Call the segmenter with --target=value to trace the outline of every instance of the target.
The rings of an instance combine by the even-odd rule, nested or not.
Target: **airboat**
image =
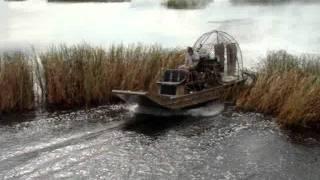
[[[242,58],[242,53],[239,44],[232,36],[225,32],[215,30],[203,34],[193,45],[193,49],[198,52],[200,59],[196,67],[191,70],[177,69],[168,69],[164,71],[162,77],[157,83],[157,91],[155,92],[120,90],[114,90],[111,92],[129,104],[136,104],[141,107],[153,108],[169,110],[180,110],[189,109],[214,101],[221,99],[224,93],[231,88],[245,83],[246,79],[242,72],[243,65]]]

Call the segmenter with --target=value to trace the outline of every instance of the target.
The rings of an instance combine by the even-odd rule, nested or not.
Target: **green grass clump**
[[[20,52],[15,52],[13,53],[5,53],[0,55],[0,113],[2,113],[29,110],[33,108],[34,106],[33,77],[32,79],[32,68],[26,55]]]
[[[237,102],[238,107],[245,110],[256,111],[277,116],[280,123],[286,126],[312,126],[320,123],[320,57],[317,56],[305,55],[299,57],[291,55],[284,51],[278,51],[276,52],[270,52],[262,62],[260,67],[258,70],[257,81],[249,88],[243,91]]]
[[[164,3],[166,7],[174,9],[193,9],[202,8],[209,4],[213,0],[166,0]]]

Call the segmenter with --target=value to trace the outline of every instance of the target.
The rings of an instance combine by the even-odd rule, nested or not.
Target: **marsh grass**
[[[14,52],[12,53],[5,53],[0,55],[0,113],[29,110],[34,107],[34,94],[33,89],[32,68],[30,62],[28,58],[24,53],[20,52]]]
[[[22,52],[6,53],[0,55],[0,113],[29,110],[35,107],[35,80],[43,83],[39,86],[45,101],[40,101],[49,107],[62,108],[70,108],[97,105],[115,102],[111,92],[113,89],[132,90],[143,90],[156,93],[156,81],[160,79],[164,69],[174,68],[183,63],[184,57],[183,51],[174,49],[165,49],[157,45],[113,45],[106,49],[99,47],[94,47],[86,44],[71,46],[64,45],[52,46],[38,56],[28,56]],[[222,99],[236,102],[237,107],[243,110],[259,112],[276,116],[280,123],[287,126],[307,126],[318,125],[320,121],[320,57],[311,55],[293,56],[284,51],[270,52],[257,69],[257,77],[255,83],[249,86],[233,87],[224,93]],[[40,70],[44,73],[34,73]],[[41,62],[39,67],[40,56]]]
[[[162,3],[168,8],[177,9],[195,9],[202,8],[209,4],[213,0],[166,0]]]
[[[304,55],[299,57],[291,55],[284,51],[278,51],[276,52],[270,52],[265,60],[263,60],[258,71],[257,81],[254,85],[242,91],[237,101],[237,106],[242,109],[252,111],[256,111],[277,116],[280,123],[286,126],[311,126],[319,123],[320,117],[320,57],[308,55]]]
[[[67,46],[63,45],[50,47],[50,50],[40,56],[44,68],[46,85],[45,88],[47,102],[49,106],[69,107],[80,106],[88,106],[92,105],[112,102],[113,98],[111,93],[112,89],[139,90],[151,90],[155,88],[155,81],[160,78],[161,70],[167,68],[173,68],[178,66],[182,62],[183,58],[181,51],[175,50],[168,50],[156,45],[149,46],[139,45],[135,45],[123,46],[125,45],[112,46],[107,50],[97,47],[92,47],[85,44],[74,46]]]

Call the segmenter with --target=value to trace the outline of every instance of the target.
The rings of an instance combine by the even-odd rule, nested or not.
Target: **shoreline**
[[[183,51],[176,49],[165,49],[158,45],[113,45],[106,49],[85,44],[81,44],[72,46],[62,45],[53,46],[46,51],[39,54],[27,55],[20,51],[11,53],[2,53],[0,57],[1,61],[0,68],[0,110],[1,114],[24,112],[34,110],[39,107],[56,110],[93,107],[118,102],[111,94],[111,89],[151,90],[155,88],[154,83],[161,75],[163,69],[176,67],[183,62]],[[232,92],[229,95],[238,110],[257,112],[264,114],[269,114],[277,118],[278,123],[282,126],[293,127],[306,127],[319,128],[320,108],[316,105],[320,103],[320,56],[304,55],[300,57],[289,54],[285,51],[274,51],[268,53],[267,57],[261,60],[261,66],[256,69],[257,78],[255,83]]]

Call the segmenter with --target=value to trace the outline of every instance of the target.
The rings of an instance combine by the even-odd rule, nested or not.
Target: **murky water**
[[[64,43],[73,44],[87,42],[93,45],[101,45],[105,46],[115,43],[135,43],[140,42],[148,44],[157,43],[167,47],[185,47],[193,44],[196,39],[203,33],[213,29],[223,30],[228,32],[238,39],[244,52],[244,65],[251,65],[259,57],[264,55],[266,51],[271,50],[286,49],[294,53],[320,53],[320,20],[319,15],[320,3],[305,3],[301,2],[283,3],[275,5],[253,4],[244,4],[236,5],[227,0],[216,0],[204,9],[194,10],[180,10],[168,9],[161,4],[161,0],[134,0],[128,3],[49,3],[44,0],[27,0],[23,2],[8,2],[0,1],[0,49],[15,48],[30,48],[31,44],[37,48],[46,47],[50,44]]]
[[[161,117],[136,115],[132,114],[126,106],[104,106],[86,111],[82,110],[69,112],[33,114],[7,118],[26,121],[21,123],[4,124],[0,125],[0,179],[63,179],[67,178],[74,179],[318,179],[320,175],[320,143],[318,137],[295,134],[281,130],[273,121],[258,114],[248,113],[249,114],[238,113],[229,107],[214,116],[172,116]],[[199,109],[202,114],[205,109]]]

